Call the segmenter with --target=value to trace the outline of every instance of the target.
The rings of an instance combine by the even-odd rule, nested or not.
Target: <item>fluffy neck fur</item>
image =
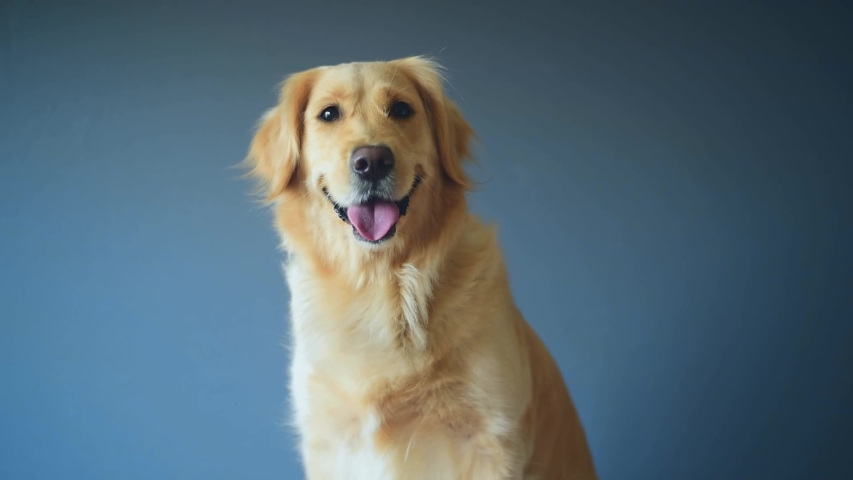
[[[276,205],[277,226],[285,249],[290,255],[287,270],[298,269],[298,274],[288,274],[293,306],[325,312],[299,316],[307,323],[293,327],[315,332],[317,337],[332,338],[343,331],[352,338],[370,338],[372,352],[378,349],[402,353],[409,359],[436,360],[465,340],[465,332],[446,332],[440,319],[463,307],[476,293],[470,278],[488,277],[486,270],[503,266],[499,259],[484,258],[481,252],[494,251],[483,246],[494,241],[494,233],[468,214],[463,189],[445,185],[439,187],[427,185],[412,201],[411,210],[414,214],[401,220],[401,229],[390,248],[379,250],[367,249],[353,241],[343,242],[326,234],[330,227],[342,230],[342,225],[329,225],[322,222],[340,222],[329,210],[331,206],[317,201],[308,208],[291,207],[286,197]],[[301,284],[313,279],[329,286],[313,298],[304,298]],[[341,348],[354,348],[344,343]]]

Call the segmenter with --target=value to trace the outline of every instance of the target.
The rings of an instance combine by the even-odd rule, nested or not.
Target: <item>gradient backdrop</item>
[[[844,4],[767,3],[763,9],[729,2],[675,2],[667,9],[588,1],[549,6],[525,2],[388,2],[367,7],[363,2],[55,2],[6,0],[0,11],[0,479],[299,479],[301,471],[286,420],[287,294],[268,212],[256,207],[233,165],[243,158],[258,116],[275,101],[275,86],[286,74],[321,64],[434,53],[450,68],[451,92],[481,137],[480,166],[470,170],[483,186],[471,199],[475,211],[499,225],[518,304],[557,357],[579,408],[603,479],[760,479],[853,478],[851,454],[851,302],[851,140],[851,18]]]

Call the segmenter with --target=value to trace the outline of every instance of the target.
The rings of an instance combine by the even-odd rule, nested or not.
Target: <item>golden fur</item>
[[[291,76],[284,82],[279,104],[263,116],[246,161],[272,206],[277,230],[288,256],[285,271],[291,294],[293,357],[290,373],[295,423],[308,479],[593,479],[597,477],[583,430],[556,363],[514,305],[495,231],[468,213],[465,194],[471,185],[463,167],[473,132],[454,103],[444,96],[439,66],[421,56],[386,62],[353,63],[312,69]],[[396,236],[376,246],[354,238],[351,227],[338,218],[324,188],[335,199],[353,198],[348,156],[358,146],[384,144],[395,153],[394,184],[396,199],[407,195],[418,176],[422,184],[412,192],[408,215],[400,217]],[[404,120],[388,117],[389,103],[399,100],[410,103],[415,113]],[[321,122],[317,116],[329,105],[338,105],[342,116],[334,123]]]

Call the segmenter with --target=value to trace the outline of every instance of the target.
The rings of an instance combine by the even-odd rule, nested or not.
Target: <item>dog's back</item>
[[[522,329],[531,365],[532,389],[532,399],[525,416],[525,422],[531,430],[531,453],[525,471],[525,479],[555,479],[576,480],[597,478],[592,457],[582,425],[558,367],[538,336],[525,320],[520,320],[523,324]]]

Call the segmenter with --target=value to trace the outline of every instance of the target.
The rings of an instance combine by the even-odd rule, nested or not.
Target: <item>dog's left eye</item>
[[[410,117],[414,113],[412,107],[407,102],[398,101],[393,104],[389,110],[389,116],[393,118],[401,119]]]
[[[325,122],[332,122],[336,120],[340,117],[340,113],[339,109],[335,106],[329,106],[324,109],[319,116],[320,119]]]

